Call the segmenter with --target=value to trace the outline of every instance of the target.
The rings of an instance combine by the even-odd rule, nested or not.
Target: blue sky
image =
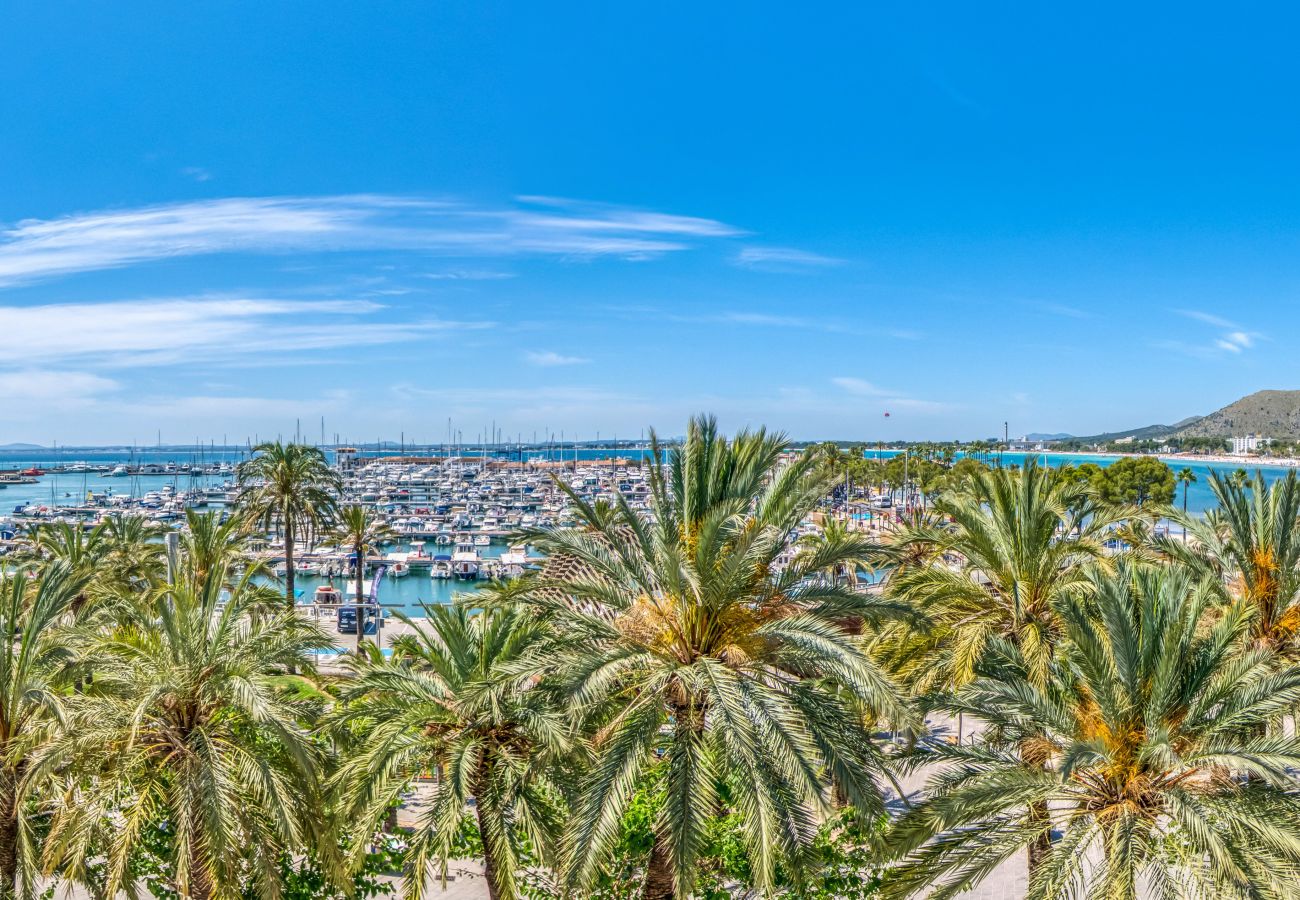
[[[1010,431],[1097,431],[1203,414],[1257,388],[1298,388],[1296,295],[1300,280],[1300,126],[1294,16],[1285,6],[1099,5],[1067,10],[1034,5],[906,4],[892,11],[863,4],[533,4],[480,2],[257,4],[9,4],[0,52],[0,442],[172,441],[320,431],[361,439],[442,440],[449,425],[474,438],[494,420],[506,435],[678,433],[691,411],[714,410],[727,428],[765,423],[804,438],[972,438]]]

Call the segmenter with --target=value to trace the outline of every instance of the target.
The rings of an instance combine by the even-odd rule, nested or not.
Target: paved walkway
[[[1027,867],[1024,855],[1020,854],[996,869],[976,888],[959,895],[960,900],[1023,900],[1027,886]],[[487,900],[488,894],[486,884],[481,875],[481,864],[468,861],[461,863],[452,863],[451,870],[459,872],[456,881],[449,883],[445,892],[435,886],[428,895],[441,900]],[[910,800],[917,800],[931,771],[919,771],[902,780],[900,785]],[[399,823],[405,826],[411,824],[422,812],[427,801],[421,790],[399,813]],[[935,715],[926,720],[931,732],[941,737],[955,734],[955,723],[943,716]],[[902,804],[891,789],[889,793],[891,809],[898,810]],[[968,720],[964,737],[969,741],[973,728]]]
[[[1006,861],[992,872],[975,888],[958,895],[959,900],[1022,900],[1027,890],[1027,860],[1023,852]],[[926,782],[933,773],[933,768],[926,768],[913,773],[899,782],[911,802],[920,799]],[[956,722],[944,715],[934,714],[926,718],[926,724],[931,734],[941,738],[956,737]],[[964,725],[963,740],[969,741],[976,727],[968,718]],[[898,811],[903,806],[891,789],[887,794],[892,799],[888,804],[891,810]]]

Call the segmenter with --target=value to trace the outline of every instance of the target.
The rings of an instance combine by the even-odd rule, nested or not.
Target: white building
[[[343,473],[348,473],[359,467],[361,462],[356,448],[348,447],[340,447],[336,449],[335,456],[336,465],[339,471]]]
[[[1232,437],[1232,454],[1236,456],[1243,456],[1256,451],[1269,444],[1270,439],[1258,436],[1254,434],[1248,434],[1243,437]]]

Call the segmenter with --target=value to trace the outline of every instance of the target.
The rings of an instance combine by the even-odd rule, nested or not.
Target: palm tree
[[[34,734],[45,725],[62,719],[67,672],[74,659],[60,625],[82,587],[83,577],[67,563],[57,562],[47,566],[37,586],[20,573],[0,580],[0,632],[8,636],[0,648],[0,898],[15,898],[18,890],[30,896],[36,864],[31,839],[33,823],[28,820],[32,807],[24,802],[19,786],[29,766]]]
[[[1188,488],[1191,483],[1195,483],[1198,479],[1194,472],[1188,467],[1184,467],[1177,473],[1177,480],[1183,485],[1183,496],[1182,511],[1185,518],[1188,510]],[[1188,535],[1185,527],[1182,536],[1183,542],[1186,543]]]
[[[1190,484],[1198,481],[1197,477],[1190,467],[1182,467],[1177,474],[1177,481],[1183,485],[1183,499],[1182,510],[1185,516],[1187,514],[1188,500],[1188,489]],[[1184,532],[1184,539],[1187,537]]]
[[[28,565],[38,573],[48,566],[62,566],[78,574],[80,589],[72,604],[74,613],[82,610],[89,601],[93,578],[100,573],[100,564],[107,550],[106,544],[100,540],[102,532],[98,527],[88,531],[77,524],[66,522],[37,524],[15,556],[21,565]]]
[[[888,544],[891,552],[901,563],[886,582],[886,592],[928,617],[933,623],[924,639],[929,647],[922,653],[892,630],[880,640],[882,652],[906,645],[911,679],[922,692],[939,683],[957,687],[972,678],[991,641],[1000,637],[1020,648],[1041,684],[1060,631],[1056,608],[1063,599],[1088,586],[1088,565],[1103,556],[1102,540],[1108,520],[1089,487],[1075,480],[1058,478],[1030,457],[1022,469],[995,469],[972,472],[967,479],[935,501],[932,516],[900,528]]]
[[[937,517],[900,528],[890,546],[899,560],[912,560],[912,565],[900,565],[886,583],[886,591],[929,619],[929,627],[921,634],[898,626],[879,636],[874,645],[877,657],[910,683],[916,695],[939,688],[957,688],[971,680],[991,647],[1000,640],[1014,647],[1026,662],[1032,683],[1043,686],[1061,633],[1060,604],[1089,586],[1088,568],[1103,556],[1102,538],[1108,519],[1090,487],[1074,479],[1061,478],[1029,456],[1023,468],[992,469],[974,473],[955,490],[939,498],[932,508]],[[1033,864],[1047,851],[1042,839],[1029,850]],[[956,741],[963,742],[964,714],[959,712]],[[1034,808],[1030,816],[1045,819],[1046,809]]]
[[[256,455],[238,465],[238,479],[245,492],[240,499],[241,508],[250,521],[267,528],[279,527],[284,539],[286,574],[285,591],[286,603],[291,609],[295,603],[295,574],[293,558],[297,536],[316,533],[331,521],[336,504],[335,497],[341,486],[340,476],[330,468],[322,451],[317,448],[296,443],[284,444],[277,441],[260,444],[254,450]]]
[[[310,667],[311,650],[329,645],[328,636],[289,609],[267,614],[263,596],[246,581],[227,591],[232,578],[222,565],[200,580],[183,579],[149,596],[146,617],[98,635],[89,651],[97,667],[93,687],[69,703],[69,726],[35,756],[25,782],[35,785],[64,771],[85,776],[54,811],[44,853],[46,870],[63,868],[73,880],[86,880],[88,859],[103,842],[103,897],[129,888],[130,864],[149,826],[163,824],[172,841],[167,862],[177,892],[196,900],[239,897],[246,886],[261,896],[276,895],[279,858],[303,850],[322,807],[316,782],[319,759],[310,734],[299,724],[296,706],[277,689],[279,673],[291,667]]]
[[[81,589],[73,604],[73,611],[80,614],[93,604],[106,598],[117,598],[157,583],[164,572],[160,527],[139,516],[112,515],[91,529],[65,522],[42,524],[35,528],[17,557],[24,564],[31,564],[38,572],[53,564],[65,565],[78,575]]]
[[[233,584],[240,574],[251,571],[262,575],[266,568],[248,552],[248,536],[245,522],[236,516],[223,517],[214,512],[202,513],[192,509],[186,511],[186,526],[182,536],[180,560],[182,570],[187,578],[198,584],[204,583],[211,572],[219,570],[225,572]]]
[[[370,552],[380,544],[396,539],[395,531],[371,509],[360,505],[347,505],[338,510],[334,529],[331,533],[332,539],[338,543],[352,548],[355,562],[355,596],[357,627],[356,634],[356,646],[360,649],[363,639],[365,616],[365,600],[363,592],[365,561]]]
[[[852,542],[856,547],[857,538],[842,519],[831,519],[824,525],[819,533],[804,536],[798,541],[803,552],[810,555],[829,551],[833,552],[836,546]],[[841,563],[834,564],[825,574],[836,583],[843,581],[856,586],[858,579],[856,565]]]
[[[555,799],[561,795],[552,781],[549,763],[569,749],[568,727],[542,686],[509,670],[534,652],[547,633],[528,609],[517,604],[489,605],[481,612],[470,611],[485,600],[476,593],[474,601],[425,608],[426,619],[416,622],[401,616],[412,630],[394,641],[394,657],[359,654],[346,660],[353,674],[335,723],[365,733],[360,745],[347,758],[335,779],[345,820],[360,832],[352,845],[358,849],[411,779],[425,770],[442,773],[431,806],[417,824],[408,852],[404,896],[420,900],[435,861],[445,878],[446,864],[472,799],[485,858],[485,875],[491,900],[514,900],[519,894],[521,835],[547,855],[560,826]]]
[[[92,569],[100,556],[101,548],[97,538],[99,533],[93,529],[88,531],[79,525],[64,521],[37,524],[25,541],[26,556],[34,562],[53,561],[61,562],[72,568]]]
[[[828,806],[828,781],[864,813],[882,809],[875,783],[881,759],[861,723],[865,708],[904,716],[894,689],[839,622],[852,617],[872,626],[900,614],[898,606],[815,575],[866,560],[877,548],[863,539],[840,542],[783,560],[790,531],[827,495],[829,475],[813,453],[787,462],[785,439],[759,430],[724,439],[711,417],[691,420],[684,443],[665,452],[652,434],[649,513],[639,512],[616,493],[614,515],[604,517],[569,491],[576,527],[543,529],[527,535],[550,559],[533,602],[553,615],[567,646],[554,656],[554,682],[579,712],[610,711],[594,742],[595,759],[572,810],[566,853],[568,881],[577,891],[587,887],[615,840],[621,816],[643,774],[661,772],[664,798],[654,825],[642,896],[649,900],[689,897],[707,821],[720,810],[719,782],[733,786],[756,884],[768,888],[779,857],[795,864]]]
[[[1092,599],[1063,609],[1066,639],[1046,685],[1034,683],[1022,654],[1004,643],[1004,661],[956,693],[950,708],[976,712],[988,722],[987,740],[975,746],[931,745],[913,763],[936,765],[929,797],[900,818],[890,835],[904,862],[886,877],[886,896],[953,897],[1014,854],[1047,838],[1050,850],[1031,868],[1026,897],[1036,900],[1072,896],[1134,898],[1138,896],[1242,898],[1292,896],[1300,873],[1300,800],[1289,772],[1300,766],[1300,739],[1266,733],[1265,726],[1300,700],[1300,667],[1279,668],[1267,650],[1250,646],[1248,606],[1237,604],[1211,625],[1205,625],[1207,607],[1216,601],[1211,587],[1181,566],[1135,569],[1122,565],[1116,574],[1100,577]],[[1047,768],[1024,756],[1027,745],[1051,761]],[[1045,820],[1026,813],[1037,807],[1051,810]]]
[[[1186,532],[1190,532],[1195,543],[1187,548],[1165,539],[1158,545],[1180,562],[1193,566],[1226,587],[1230,595],[1244,600],[1256,612],[1251,630],[1256,641],[1288,656],[1300,650],[1296,640],[1300,633],[1300,480],[1294,470],[1270,485],[1258,471],[1252,481],[1244,484],[1213,471],[1209,485],[1219,505],[1203,517],[1185,516],[1180,520]]]

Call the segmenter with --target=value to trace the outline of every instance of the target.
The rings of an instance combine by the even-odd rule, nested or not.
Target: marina
[[[384,569],[376,603],[418,617],[424,604],[443,604],[487,579],[517,577],[537,567],[542,559],[524,543],[511,543],[510,536],[521,530],[565,524],[569,499],[564,487],[588,503],[613,500],[618,491],[636,508],[643,510],[649,489],[640,461],[643,451],[629,453],[625,448],[569,450],[564,461],[548,450],[516,455],[514,459],[488,453],[452,456],[367,455],[353,448],[336,448],[328,454],[342,481],[341,504],[359,504],[373,511],[394,537],[364,560],[365,578]],[[181,528],[187,509],[223,513],[239,500],[235,461],[189,463],[167,460],[130,463],[102,459],[49,466],[26,460],[10,466],[25,480],[5,485],[0,493],[0,552],[12,548],[18,538],[45,524],[70,523],[89,529],[113,515],[137,515],[166,528]],[[351,550],[330,544],[327,534],[296,542],[294,557],[296,591],[303,606],[311,606],[319,588],[336,587],[350,597],[356,568]],[[270,534],[257,554],[275,579],[286,575],[283,540]]]
[[[638,512],[647,511],[649,487],[642,464],[645,448],[581,448],[501,453],[487,451],[449,456],[399,454],[340,447],[326,453],[342,480],[341,502],[370,508],[394,537],[366,556],[363,575],[368,584],[383,569],[373,606],[420,618],[425,605],[445,604],[491,578],[515,578],[540,566],[542,556],[514,536],[522,530],[569,524],[567,488],[586,503],[613,502],[618,493]],[[187,510],[224,512],[238,501],[237,451],[219,460],[140,458],[141,454],[80,454],[87,458],[51,463],[30,459],[0,461],[0,530],[0,553],[38,526],[69,521],[89,528],[113,515],[139,515],[166,528],[181,528]],[[328,604],[317,610],[316,598],[321,591],[338,590],[346,600],[354,596],[355,568],[351,550],[331,544],[326,535],[314,535],[295,546],[295,590],[301,605],[312,615],[338,618]],[[1048,466],[1113,463],[1117,457],[1103,455],[1005,452],[1001,463],[1018,467],[1031,457]],[[1223,462],[1190,463],[1197,477],[1189,493],[1189,509],[1197,512],[1214,505],[1208,477],[1214,470],[1227,474],[1239,467]],[[286,575],[283,542],[269,534],[258,555],[277,583]],[[855,524],[863,527],[865,518],[889,518],[895,509],[880,495],[866,515],[853,515]],[[1285,466],[1255,466],[1269,483],[1286,473]],[[867,455],[890,456],[899,450],[867,451]]]

